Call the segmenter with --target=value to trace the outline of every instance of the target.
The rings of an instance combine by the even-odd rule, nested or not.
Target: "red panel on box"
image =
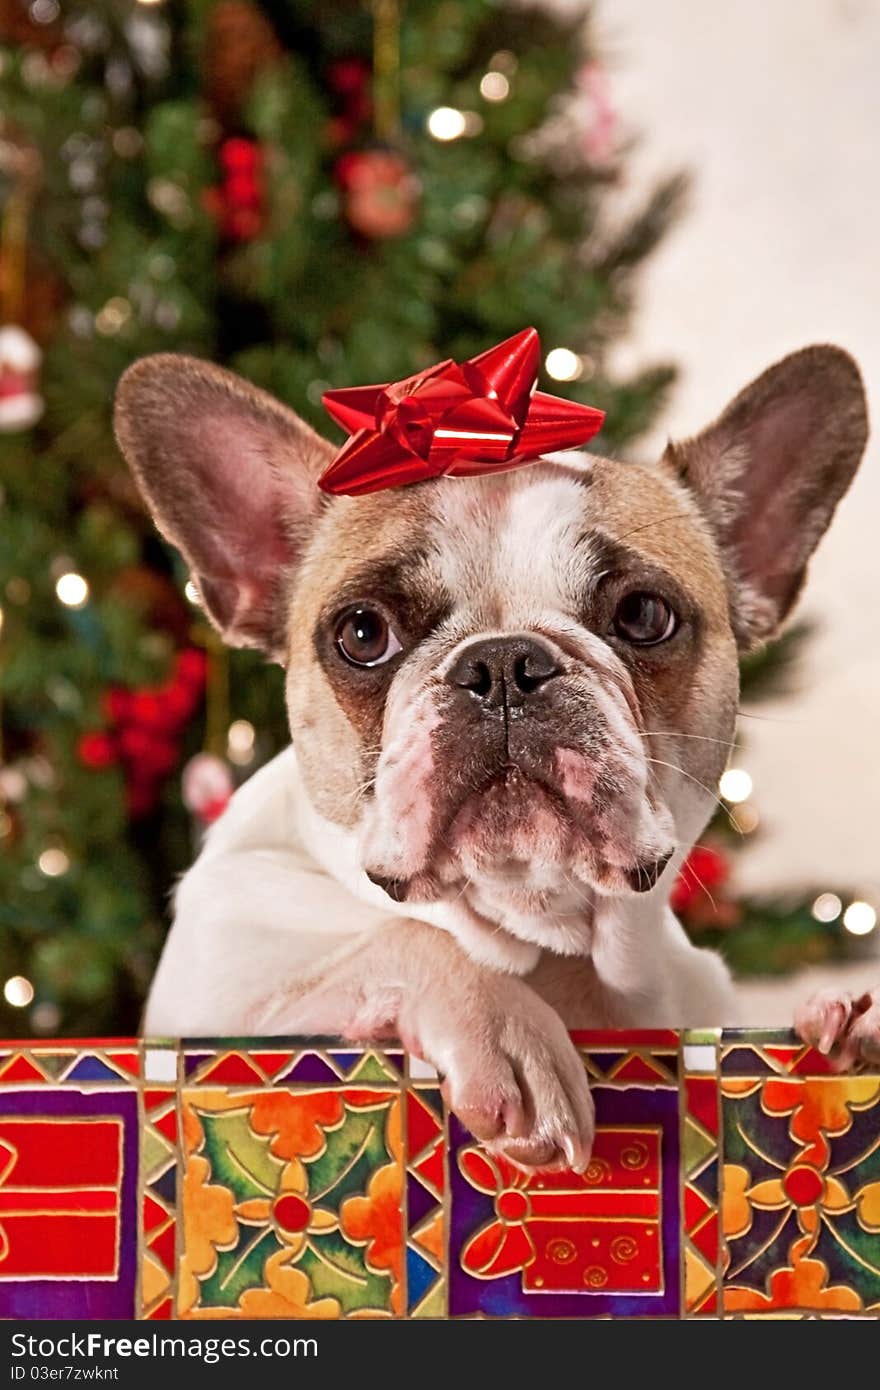
[[[200,1080],[228,1084],[262,1084],[264,1078],[255,1066],[246,1058],[238,1054],[230,1053],[220,1059],[202,1073]]]
[[[118,1187],[122,1160],[122,1123],[115,1118],[85,1119],[24,1118],[2,1117],[0,1121],[0,1186],[19,1187],[25,1183],[30,1188]]]
[[[173,1223],[169,1223],[164,1230],[149,1241],[149,1248],[157,1254],[169,1272],[173,1271],[175,1255],[175,1229]]]
[[[0,1279],[116,1278],[120,1232],[120,1185],[122,1169],[122,1121],[116,1118],[88,1119],[4,1117],[0,1121]]]
[[[23,1055],[18,1055],[3,1066],[0,1066],[0,1080],[7,1085],[13,1082],[43,1082],[47,1079],[41,1070],[31,1061]]]
[[[173,1105],[165,1114],[157,1118],[150,1120],[154,1127],[159,1132],[172,1143],[175,1143],[177,1139],[177,1114],[176,1109]]]
[[[140,1061],[138,1052],[109,1052],[107,1055],[109,1061],[122,1070],[135,1077],[139,1076],[140,1072]]]
[[[435,1140],[442,1134],[442,1127],[436,1116],[415,1093],[410,1092],[407,1098],[408,1149],[412,1157],[418,1157],[431,1141]]]
[[[616,1082],[626,1080],[632,1082],[643,1081],[653,1085],[668,1079],[661,1069],[653,1065],[645,1058],[636,1054],[632,1054],[619,1065],[613,1068],[610,1074]]]
[[[521,1271],[524,1292],[662,1293],[664,1285],[661,1234],[662,1132],[658,1127],[598,1126],[592,1158],[583,1175],[567,1171],[525,1173],[497,1155],[489,1156],[470,1145],[458,1153],[461,1172],[476,1190],[493,1194],[495,1217],[473,1235],[461,1252],[462,1269],[483,1279]]]
[[[116,1278],[119,1226],[118,1213],[107,1215],[80,1215],[69,1210],[57,1210],[41,1215],[3,1215],[0,1229],[9,1241],[9,1249],[1,1267],[0,1279]]]
[[[605,1289],[618,1293],[632,1292],[653,1293],[662,1290],[662,1269],[659,1222],[627,1221],[617,1216],[613,1221],[587,1221],[574,1228],[569,1224],[561,1232],[559,1221],[529,1221],[528,1231],[534,1244],[534,1258],[523,1271],[523,1288],[532,1291],[568,1291],[574,1289]]]
[[[685,1081],[688,1111],[712,1136],[717,1136],[719,1125],[719,1112],[717,1084],[713,1077],[687,1077]]]

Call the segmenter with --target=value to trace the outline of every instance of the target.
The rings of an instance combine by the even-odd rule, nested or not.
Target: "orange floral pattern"
[[[244,1093],[204,1089],[184,1096],[184,1242],[177,1316],[193,1318],[254,1317],[356,1317],[389,1315],[402,1312],[402,1146],[399,1096],[385,1091],[267,1091]]]
[[[880,1306],[880,1164],[875,1130],[880,1096],[880,1077],[820,1076],[723,1080],[726,1162],[723,1177],[722,1216],[728,1252],[724,1308],[736,1312],[796,1309],[860,1312]]]

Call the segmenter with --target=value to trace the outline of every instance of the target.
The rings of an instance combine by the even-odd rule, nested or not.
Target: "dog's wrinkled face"
[[[446,480],[397,493],[333,502],[320,523],[294,591],[289,627],[288,696],[294,738],[311,794],[321,814],[357,828],[364,868],[396,898],[419,901],[465,894],[480,911],[532,935],[549,932],[559,948],[560,922],[547,922],[548,909],[588,900],[591,892],[631,893],[651,888],[679,842],[693,834],[726,756],[735,714],[737,663],[726,586],[717,550],[695,504],[673,479],[628,464],[569,458],[482,480]],[[564,914],[577,950],[578,922],[570,911]]]
[[[858,464],[867,431],[858,369],[838,348],[811,348],[785,359],[742,392],[704,435],[669,449],[660,466],[650,469],[591,456],[566,455],[491,477],[434,481],[358,499],[322,499],[313,481],[332,450],[289,411],[225,372],[179,357],[150,358],[130,369],[119,390],[118,436],[162,527],[186,556],[208,612],[231,643],[261,645],[286,664],[290,723],[306,788],[318,814],[353,832],[363,870],[399,902],[464,901],[472,912],[522,938],[564,953],[584,950],[595,898],[651,891],[674,852],[689,846],[709,814],[735,725],[738,650],[770,634],[792,606],[809,556]]]

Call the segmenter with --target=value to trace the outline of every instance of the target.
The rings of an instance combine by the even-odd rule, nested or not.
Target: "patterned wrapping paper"
[[[586,1173],[525,1174],[482,1148],[444,1107],[436,1074],[394,1046],[365,1048],[326,1039],[98,1040],[0,1044],[0,1318],[390,1318],[811,1318],[880,1316],[880,1069],[842,1076],[787,1032],[654,1032],[574,1034],[596,1101],[598,1135]]]

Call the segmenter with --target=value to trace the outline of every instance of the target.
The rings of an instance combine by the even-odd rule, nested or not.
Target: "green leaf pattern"
[[[321,1215],[337,1217],[343,1200],[365,1192],[371,1176],[391,1159],[384,1132],[391,1102],[389,1097],[368,1108],[345,1107],[341,1123],[325,1131],[325,1147],[313,1158],[304,1160],[308,1190],[302,1194]],[[249,1106],[218,1112],[195,1108],[205,1136],[201,1151],[210,1164],[209,1182],[228,1188],[238,1206],[260,1199],[270,1202],[282,1193],[282,1178],[286,1164],[271,1152],[272,1136],[259,1135],[251,1128]],[[367,1268],[365,1247],[348,1239],[336,1220],[302,1232],[302,1238],[292,1243],[290,1261],[308,1275],[314,1298],[337,1298],[343,1315],[356,1310],[386,1310],[390,1307],[391,1275]],[[284,1248],[284,1239],[270,1219],[254,1219],[252,1213],[238,1216],[238,1239],[230,1249],[218,1249],[215,1268],[201,1280],[201,1307],[235,1308],[246,1291],[266,1287],[266,1261]]]

